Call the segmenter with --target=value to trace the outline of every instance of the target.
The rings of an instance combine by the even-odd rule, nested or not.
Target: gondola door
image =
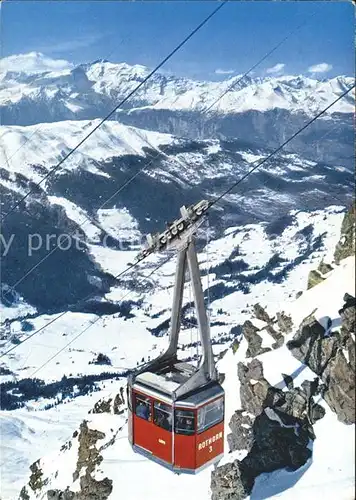
[[[172,407],[165,403],[155,400],[153,402],[153,417],[152,436],[151,434],[153,448],[152,449],[153,454],[158,458],[170,464],[173,464],[173,446],[172,423]]]
[[[133,437],[135,445],[139,446],[147,451],[152,452],[152,426],[153,428],[152,419],[152,402],[151,398],[139,393],[134,392],[134,398],[133,431]]]

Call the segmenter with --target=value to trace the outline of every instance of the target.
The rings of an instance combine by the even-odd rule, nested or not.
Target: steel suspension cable
[[[46,180],[55,173],[68,158],[72,156],[74,152],[78,150],[83,143],[90,137],[110,118],[115,114],[117,110],[125,104],[140,88],[144,86],[151,77],[175,54],[223,7],[227,2],[229,0],[223,0],[207,17],[182,40],[154,69],[124,98],[88,133],[85,137],[60,160],[58,164],[49,171],[36,185],[37,188]],[[25,201],[31,193],[32,194],[35,188],[33,188],[25,194],[5,215],[1,220],[1,224],[23,201]]]

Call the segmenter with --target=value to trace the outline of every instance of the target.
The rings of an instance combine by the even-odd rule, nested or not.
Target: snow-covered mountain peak
[[[36,126],[22,127],[2,127],[2,135],[0,141],[0,166],[8,166],[10,172],[30,176],[38,183],[43,173],[36,171],[36,167],[50,168],[58,162],[62,156],[77,144],[81,138],[96,126],[101,120],[91,121],[67,121],[56,123],[44,124],[39,132]],[[73,158],[73,161],[69,160],[66,167],[70,169],[75,168],[79,165],[90,164],[96,161],[104,162],[110,158],[130,154],[138,155],[143,154],[143,148],[161,146],[165,144],[173,144],[176,140],[171,135],[142,130],[111,121],[107,121],[96,132],[95,141],[88,140]],[[29,140],[36,133],[36,140]]]
[[[106,80],[114,77],[118,79],[122,78],[131,79],[145,77],[149,74],[150,70],[146,67],[141,65],[130,65],[124,62],[120,63],[113,63],[106,60],[100,60],[89,64],[85,65],[87,74],[89,79],[95,81],[102,79]]]
[[[56,121],[72,118],[92,118],[100,116],[105,113],[136,88],[151,71],[148,67],[100,60],[75,66],[66,61],[51,59],[40,53],[32,52],[6,58],[0,61],[2,72],[0,76],[0,105],[8,107],[10,116],[14,107],[19,106],[22,110],[15,113],[16,117],[21,116],[21,123],[15,120],[14,124],[27,124],[46,121]],[[224,115],[239,114],[251,111],[263,112],[279,109],[294,113],[314,114],[330,103],[353,83],[352,78],[340,77],[322,81],[305,76],[255,77],[238,75],[220,82],[198,81],[158,72],[129,100],[125,107],[136,110],[142,109],[193,112],[202,112],[218,101],[212,110]],[[350,96],[337,103],[330,112],[353,113],[353,102]],[[67,104],[74,95],[81,101],[80,109],[75,112],[68,110]],[[29,104],[28,99],[33,109],[30,119],[26,118]],[[57,88],[63,92],[59,95],[53,90]],[[44,89],[44,93],[38,93],[39,88]],[[32,116],[37,112],[38,116]]]

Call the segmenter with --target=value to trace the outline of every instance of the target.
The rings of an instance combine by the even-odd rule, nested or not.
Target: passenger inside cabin
[[[180,433],[186,434],[190,434],[195,431],[194,430],[194,421],[192,418],[186,417],[178,417],[177,422],[177,428],[179,429]]]
[[[147,420],[149,420],[149,411],[148,406],[141,401],[140,400],[138,404],[136,407],[136,415]]]
[[[186,421],[186,427],[185,425],[186,430],[191,431],[194,429],[194,424],[192,419],[191,418],[187,418]]]
[[[170,431],[171,429],[171,416],[161,412],[158,417],[157,422],[158,425],[163,428]]]

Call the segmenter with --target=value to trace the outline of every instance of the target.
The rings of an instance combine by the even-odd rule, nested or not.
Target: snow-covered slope
[[[0,164],[3,168],[8,169],[13,179],[15,173],[20,173],[36,183],[68,153],[85,136],[99,124],[101,120],[91,121],[67,121],[28,127],[8,126],[1,127],[0,148]],[[126,155],[145,156],[143,149],[154,148],[174,143],[176,139],[168,134],[162,134],[126,126],[116,122],[106,122],[96,131],[94,136],[87,140],[83,145],[63,166],[65,170],[70,170],[80,167],[87,167],[89,171],[99,175],[108,176],[106,172],[102,172],[95,165],[113,158]],[[1,182],[8,186],[11,179],[7,179],[2,176]]]
[[[92,446],[102,458],[92,474],[94,480],[100,482],[106,478],[106,484],[112,482],[111,492],[101,498],[117,498],[122,497],[133,500],[157,498],[163,488],[171,491],[170,495],[172,499],[186,497],[207,500],[211,495],[210,484],[211,467],[197,476],[176,476],[148,460],[133,453],[127,441],[126,415],[126,411],[119,415],[105,414],[88,415],[86,424],[66,442],[60,451],[54,450],[40,460],[32,470],[32,488],[27,484],[26,491],[30,499],[44,499],[48,490],[64,491],[67,487],[74,492],[79,492],[81,488],[79,479],[85,475],[88,464],[79,461],[79,443],[83,454],[84,438],[92,430],[96,437]],[[277,498],[292,500],[299,498],[323,498],[330,500],[337,498],[348,500],[352,498],[354,481],[354,425],[344,426],[320,397],[315,400],[325,409],[325,415],[314,424],[315,441],[312,447],[312,456],[304,466],[293,472],[284,469],[257,477],[250,499]],[[326,314],[335,318],[343,304],[344,293],[355,295],[354,277],[355,272],[354,257],[343,260],[329,275],[324,282],[305,292],[299,299],[284,304],[284,312],[290,315],[293,321],[293,330],[286,338],[283,346],[257,357],[263,364],[264,374],[269,383],[277,387],[284,387],[282,374],[291,374],[295,388],[301,387],[302,381],[315,379],[315,373],[295,359],[285,344],[293,335],[302,318],[314,311],[315,318],[322,322]],[[227,431],[233,413],[242,405],[239,394],[240,381],[237,375],[237,363],[245,362],[247,342],[244,337],[235,355],[230,348],[218,365],[219,371],[225,374],[224,387],[226,394],[226,406],[225,423]],[[227,464],[237,458],[241,459],[247,452],[240,451],[227,454],[219,465]],[[73,475],[79,463],[84,467],[78,477]],[[4,492],[14,491],[14,487],[6,484]],[[63,410],[59,407],[58,419],[64,418]],[[97,491],[103,491],[104,484],[97,483]],[[16,473],[13,467],[8,473],[13,477]],[[134,478],[140,476],[140,482],[135,482]],[[19,410],[19,421],[23,417]],[[225,449],[230,445],[226,440]],[[21,425],[14,421],[12,425]],[[158,480],[152,481],[152,476]]]
[[[269,310],[278,311],[294,298],[298,291],[305,289],[309,272],[321,258],[331,262],[333,250],[339,238],[343,209],[335,206],[324,211],[291,213],[288,226],[278,229],[278,234],[271,233],[272,227],[265,223],[229,228],[221,238],[211,241],[201,252],[199,258],[203,274],[203,285],[207,295],[208,283],[213,339],[219,353],[221,338],[229,338],[231,328],[241,324],[250,317],[253,303],[260,301],[268,305]],[[99,374],[103,372],[103,365],[91,364],[100,351],[111,359],[110,372],[117,373],[135,366],[137,361],[157,354],[164,347],[170,314],[170,298],[173,288],[175,263],[172,259],[162,266],[148,281],[145,277],[164,257],[153,256],[136,270],[130,273],[103,297],[110,304],[117,304],[116,314],[105,315],[67,350],[58,356],[55,364],[50,364],[41,369],[39,377],[49,382],[59,381],[63,375],[81,376],[85,374]],[[42,361],[51,356],[54,344],[58,350],[75,338],[89,323],[99,317],[94,314],[68,312],[65,316],[43,330],[32,340],[18,347],[14,353],[4,359],[6,366],[13,374],[5,380],[11,380],[12,375],[23,378],[30,377]],[[134,259],[136,252],[89,245],[91,255],[104,271],[117,275]],[[11,322],[11,335],[21,340],[53,319],[56,315],[43,314],[28,318],[31,328],[26,330],[22,317]],[[187,345],[195,341],[196,332],[187,322],[182,334],[182,343]],[[191,300],[188,287],[185,294],[184,305],[186,309],[184,316],[188,323],[191,313],[188,305]],[[121,312],[121,299],[131,304],[128,310]],[[12,317],[12,307],[3,310],[3,318]],[[4,350],[11,345],[5,337],[1,345]],[[194,355],[193,351],[188,351],[188,355]]]
[[[99,120],[59,122],[26,127],[12,126],[4,127],[0,142],[0,153],[2,200],[2,213],[11,212],[3,228],[4,241],[8,242],[12,237],[12,227],[16,226],[16,235],[8,252],[4,255],[3,284],[12,285],[21,279],[17,290],[26,302],[47,312],[55,312],[96,291],[102,296],[113,283],[113,278],[105,275],[90,257],[91,253],[108,252],[101,247],[128,249],[142,245],[142,235],[155,231],[169,220],[173,220],[183,204],[188,205],[203,199],[215,197],[248,171],[254,163],[268,155],[268,150],[236,140],[227,141],[221,140],[192,141],[180,139],[171,135],[130,127],[117,122],[105,122],[54,174],[48,175],[64,155],[98,124]],[[345,204],[352,194],[353,174],[341,164],[335,166],[311,161],[294,154],[281,154],[249,176],[237,190],[226,196],[221,205],[211,211],[211,225],[216,238],[227,226],[280,219],[276,226],[289,223],[282,218],[292,209],[321,209],[341,199]],[[59,240],[72,244],[67,252],[59,251],[52,255],[28,278],[22,280],[23,275],[40,261]],[[27,211],[20,209],[10,212],[20,197],[31,191],[26,200]],[[57,289],[50,287],[54,269],[65,269],[60,275],[56,274]],[[31,238],[37,244],[41,238],[40,248],[29,252]],[[83,243],[79,252],[73,238],[73,234]],[[49,179],[36,186],[47,174]],[[67,284],[70,280],[71,285],[69,297]],[[35,287],[30,280],[31,276],[35,277]],[[91,244],[95,244],[95,249],[89,250]],[[94,286],[97,281],[101,287]]]
[[[355,425],[346,425],[340,422],[320,396],[315,399],[326,411],[325,416],[314,424],[315,439],[312,457],[302,468],[294,472],[279,470],[270,474],[263,474],[257,478],[250,499],[279,498],[290,500],[302,498],[349,499],[353,498],[355,475],[354,463],[355,445]],[[325,281],[306,291],[297,300],[283,304],[283,311],[293,319],[294,329],[285,339],[284,345],[278,349],[263,354],[257,357],[263,364],[264,375],[268,382],[276,387],[284,386],[282,373],[292,375],[294,387],[300,387],[304,380],[313,380],[317,375],[293,356],[285,344],[294,336],[296,327],[305,318],[311,314],[323,325],[326,316],[334,319],[332,330],[337,331],[340,327],[339,311],[343,305],[345,292],[355,297],[355,257],[351,256],[341,262],[340,266],[330,272]],[[228,404],[225,422],[227,426],[235,410],[242,407],[236,386],[240,383],[237,376],[236,365],[239,361],[245,362],[247,342],[244,337],[235,356],[230,350],[219,364],[219,370],[225,373],[227,382],[225,388]],[[224,458],[221,465],[242,457],[241,452],[234,452]]]

